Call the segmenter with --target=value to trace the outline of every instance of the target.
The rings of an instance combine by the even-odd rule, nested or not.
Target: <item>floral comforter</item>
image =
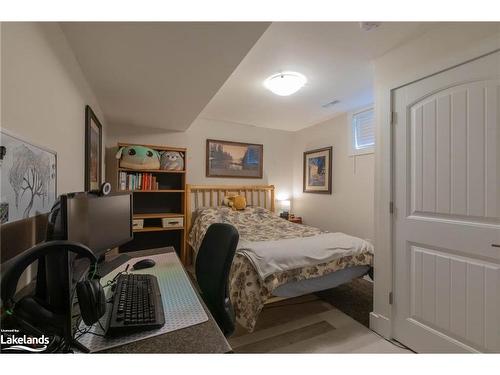
[[[237,322],[251,332],[254,328],[259,314],[263,307],[266,300],[272,297],[272,292],[283,284],[317,277],[349,267],[361,265],[373,265],[373,253],[366,251],[354,256],[345,256],[329,262],[272,274],[261,280],[249,259],[241,253],[236,253],[231,270],[229,284],[230,297],[234,306]],[[265,241],[314,236],[324,232],[316,228],[304,225],[292,223],[281,218],[268,210],[258,207],[248,207],[244,210],[235,211],[227,207],[213,207],[200,209],[195,212],[195,220],[189,235],[189,243],[197,253],[207,229],[212,223],[229,223],[236,227],[240,236],[240,240],[251,241]]]

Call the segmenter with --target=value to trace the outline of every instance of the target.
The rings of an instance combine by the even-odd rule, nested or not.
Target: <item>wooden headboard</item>
[[[186,227],[185,236],[186,242],[184,247],[186,255],[182,258],[185,264],[190,264],[191,252],[190,246],[186,243],[191,229],[192,223],[192,212],[198,208],[205,207],[219,207],[223,205],[224,197],[238,194],[245,196],[248,205],[262,207],[268,209],[273,212],[275,211],[275,189],[274,185],[195,185],[187,184],[185,193],[186,201],[185,207]]]

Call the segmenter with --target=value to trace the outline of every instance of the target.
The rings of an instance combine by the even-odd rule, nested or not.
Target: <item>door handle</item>
[[[493,244],[490,246],[500,248],[500,244]]]

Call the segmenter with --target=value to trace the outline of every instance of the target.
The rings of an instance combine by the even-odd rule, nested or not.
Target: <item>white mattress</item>
[[[367,273],[370,267],[362,265],[364,266],[355,266],[336,271],[323,276],[318,277],[285,284],[279,287],[273,291],[273,296],[282,297],[295,297],[327,289],[333,288],[342,284],[347,283],[354,279],[362,276]]]

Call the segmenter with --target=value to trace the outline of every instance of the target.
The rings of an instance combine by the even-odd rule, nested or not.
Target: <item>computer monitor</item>
[[[66,239],[84,244],[90,248],[99,259],[110,249],[119,246],[132,240],[133,238],[132,225],[132,195],[128,193],[124,193],[102,196],[89,193],[78,193],[61,196],[61,204],[62,218],[65,222]]]
[[[121,245],[133,239],[132,224],[132,194],[124,193],[102,196],[90,193],[71,193],[62,195],[52,209],[49,219],[49,228],[47,234],[47,240],[69,240],[81,243],[89,247],[93,251],[97,258],[103,259],[105,254],[108,250]],[[74,254],[65,253],[60,255],[54,254],[39,260],[37,275],[36,293],[39,299],[49,303],[54,311],[64,317],[61,323],[61,332],[66,338],[74,333],[74,322],[72,318],[72,313],[74,305],[74,291],[76,283],[89,272],[89,260],[78,257]]]

